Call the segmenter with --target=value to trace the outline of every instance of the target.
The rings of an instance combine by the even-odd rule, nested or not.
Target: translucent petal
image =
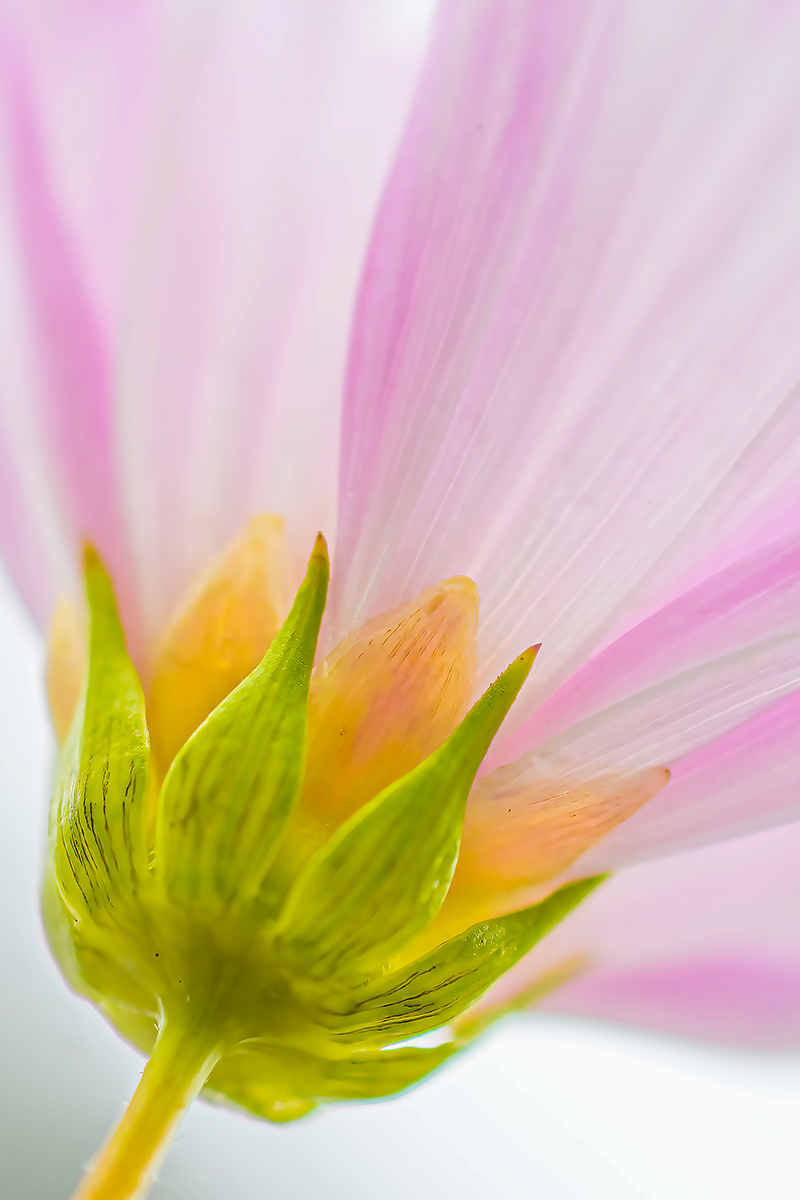
[[[579,859],[574,870],[605,870],[714,841],[738,836],[800,818],[800,691],[796,691],[770,705],[723,736],[677,760],[672,767],[670,785],[664,792]]]
[[[127,508],[148,628],[156,631],[192,578],[228,543],[252,513],[266,509],[283,514],[298,567],[318,528],[333,536],[341,384],[352,299],[377,196],[399,135],[425,32],[425,3],[417,24],[390,1],[342,0],[321,6],[314,0],[287,5],[234,0],[161,7],[148,97],[151,116],[130,241],[117,374],[118,417]]]
[[[542,640],[542,657],[520,704],[533,710],[612,630],[631,624],[657,583],[663,592],[695,532],[748,477],[755,488],[769,474],[769,462],[748,470],[767,444],[773,462],[795,439],[800,350],[792,332],[800,318],[800,232],[795,216],[800,184],[800,91],[795,63],[800,17],[791,6],[750,2],[724,9],[714,2],[655,5],[634,0],[600,5],[572,0],[565,5],[445,4],[409,129],[375,229],[357,315],[345,408],[337,602],[341,628],[388,607],[449,571],[468,572],[482,591],[480,670],[488,672],[511,645]]]
[[[446,937],[469,924],[518,909],[547,892],[547,885],[578,860],[569,876],[580,879],[606,869],[603,865],[595,869],[587,851],[598,846],[598,861],[603,862],[607,834],[627,821],[666,786],[670,773],[659,767],[570,783],[543,770],[527,769],[521,778],[514,764],[479,780],[469,799],[459,859],[450,890],[430,936]]]
[[[557,965],[577,956],[584,960],[584,972],[542,1000],[541,1008],[640,1024],[686,1035],[771,1049],[800,1046],[800,875],[796,869],[800,847],[800,823],[621,870],[558,927],[494,989],[493,1000],[510,995]]]
[[[694,692],[700,710],[706,694],[714,690],[716,675],[725,659],[740,655],[746,658],[777,639],[785,638],[785,662],[790,663],[800,608],[800,538],[795,535],[772,541],[737,560],[676,597],[583,664],[516,732],[489,755],[495,763],[515,759],[518,754],[562,737],[573,728],[608,711],[632,697],[663,688],[665,709],[676,704],[670,693],[682,676],[694,679]],[[631,731],[642,725],[635,704],[631,712]],[[754,696],[760,689],[755,675],[751,681]],[[664,753],[655,749],[656,759],[664,760]]]

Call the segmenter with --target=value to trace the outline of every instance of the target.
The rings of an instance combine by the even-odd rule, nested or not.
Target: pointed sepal
[[[600,875],[564,886],[536,905],[472,927],[414,962],[348,993],[326,999],[325,1017],[336,1043],[356,1044],[361,1047],[382,1046],[428,1033],[452,1021],[474,1002],[573,909],[606,877]]]
[[[135,894],[147,877],[147,817],[146,790],[149,747],[141,682],[129,657],[109,577],[94,550],[88,547],[85,553],[85,578],[90,620],[88,677],[62,755],[50,814],[56,885],[62,901],[77,920],[90,915],[95,921]]]
[[[521,654],[477,702],[441,747],[416,767],[352,816],[310,861],[289,894],[276,926],[276,945],[293,969],[311,979],[352,974],[377,968],[430,922],[444,900],[456,861],[467,799],[479,765],[531,668],[536,649]]]
[[[413,1086],[441,1066],[456,1051],[453,1042],[432,1048],[410,1047],[389,1051],[358,1050],[344,1058],[331,1060],[263,1041],[253,1040],[241,1044],[222,1057],[208,1080],[206,1092],[210,1099],[223,1099],[271,1121],[283,1123],[302,1116],[321,1103],[351,1100],[372,1100],[392,1096]]]
[[[214,908],[254,901],[278,847],[280,835],[299,791],[306,751],[308,688],[327,591],[329,567],[326,543],[320,534],[308,565],[307,572],[290,612],[260,664],[207,718],[178,753],[167,775],[160,800],[156,839],[157,869],[173,899]]]

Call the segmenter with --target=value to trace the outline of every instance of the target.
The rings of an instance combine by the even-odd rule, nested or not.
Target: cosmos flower
[[[445,0],[428,31],[388,5],[363,3],[5,1],[2,11],[0,534],[7,566],[50,641],[49,694],[62,752],[45,901],[52,944],[66,974],[137,1045],[152,1045],[159,1018],[151,997],[167,961],[212,962],[218,944],[234,945],[250,987],[264,918],[297,979],[296,1004],[328,1015],[299,1034],[281,999],[267,1087],[247,1056],[183,1045],[191,1066],[152,1138],[155,1153],[184,1104],[202,1085],[274,1120],[301,1115],[319,1101],[400,1090],[508,1010],[531,1003],[756,1044],[792,1045],[800,1032],[797,847],[800,548],[800,219],[800,9],[774,0],[654,4],[644,0]],[[435,1023],[408,1021],[420,960],[439,972],[442,947],[493,968],[437,1015],[456,1030],[443,1049],[378,1049]],[[191,954],[158,927],[135,939],[121,914],[148,870],[165,872],[170,901],[193,913]],[[275,750],[267,784],[240,731],[245,718]],[[107,796],[130,799],[149,754],[140,826],[123,806],[108,825]],[[351,898],[375,897],[385,876],[391,929]],[[330,592],[322,542],[303,571],[318,528],[334,545]],[[364,1021],[393,995],[392,1032]],[[400,883],[419,867],[421,883],[401,913]],[[80,569],[84,559],[91,617],[88,645]],[[121,1195],[90,1179],[82,1196]],[[395,1054],[392,1088],[374,1081]],[[222,793],[233,824],[216,823]]]

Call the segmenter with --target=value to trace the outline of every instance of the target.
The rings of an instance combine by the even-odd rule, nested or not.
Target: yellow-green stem
[[[121,1120],[73,1195],[72,1200],[125,1200],[146,1195],[159,1165],[182,1118],[203,1085],[220,1055],[220,1047],[210,1047],[208,1040],[166,1021],[161,1028],[151,1057],[145,1068],[139,1084]]]

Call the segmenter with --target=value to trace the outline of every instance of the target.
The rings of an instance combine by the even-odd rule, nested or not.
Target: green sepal
[[[141,683],[127,652],[110,580],[93,549],[86,548],[85,575],[90,617],[89,666],[85,689],[60,760],[51,809],[51,839],[55,882],[61,899],[75,921],[88,917],[97,923],[137,892],[147,878],[147,815],[146,792],[149,745]]]
[[[259,667],[217,708],[178,754],[159,797],[147,792],[148,740],[141,684],[126,651],[110,581],[93,552],[87,552],[86,576],[91,622],[89,679],[62,757],[51,813],[50,846],[43,890],[43,913],[50,943],[71,986],[90,998],[127,1040],[149,1053],[163,1025],[208,1039],[222,1056],[209,1080],[208,1092],[274,1121],[289,1121],[328,1101],[377,1099],[406,1089],[433,1071],[500,1013],[500,1008],[455,1020],[600,880],[572,884],[530,909],[474,927],[409,966],[397,967],[399,951],[432,920],[447,892],[458,852],[466,802],[478,766],[531,668],[534,651],[522,655],[484,695],[439,750],[365,806],[321,846],[326,830],[297,825],[303,846],[287,846],[289,824],[304,769],[309,682],[329,578],[324,542],[317,547],[290,615]],[[434,1049],[392,1045],[452,1022],[455,1039]],[[158,804],[154,848],[148,818]]]
[[[329,570],[327,548],[320,534],[291,611],[258,667],[218,706],[178,753],[165,780],[159,806],[156,837],[157,870],[173,899],[214,908],[237,902],[250,903],[257,895],[277,849],[283,827],[297,797],[305,764],[308,689],[321,620],[325,607]]]
[[[290,892],[276,925],[276,946],[294,971],[313,980],[378,969],[392,953],[428,924],[440,907],[448,890],[458,853],[467,799],[480,763],[528,674],[536,651],[532,649],[519,656],[483,695],[441,747],[409,773],[391,785],[351,817],[311,859]]]
[[[564,886],[534,906],[476,925],[414,962],[348,993],[327,997],[323,1017],[337,1043],[382,1046],[422,1035],[446,1024],[472,1004],[576,906],[606,877],[597,876]]]
[[[135,900],[129,904],[119,896],[113,909],[79,917],[65,904],[52,861],[46,867],[42,895],[42,918],[51,949],[69,985],[76,991],[99,1005],[110,999],[134,1011],[158,1011],[158,999],[151,982],[142,974],[141,929]]]
[[[160,1013],[133,1009],[127,1006],[107,1000],[96,1001],[98,1010],[122,1037],[147,1057],[151,1055],[157,1039]]]
[[[575,979],[587,969],[589,959],[584,955],[575,955],[563,961],[533,981],[529,986],[491,1006],[482,1007],[476,1012],[468,1011],[451,1025],[457,1045],[465,1046],[490,1029],[504,1018],[533,1007],[549,994]]]
[[[211,1099],[220,1096],[253,1113],[274,1122],[285,1122],[303,1116],[319,1103],[352,1100],[372,1100],[395,1095],[419,1082],[446,1061],[457,1050],[452,1042],[433,1048],[408,1047],[390,1051],[357,1051],[345,1059],[329,1060],[264,1041],[254,1040],[240,1044],[224,1055],[213,1071],[206,1086]]]

